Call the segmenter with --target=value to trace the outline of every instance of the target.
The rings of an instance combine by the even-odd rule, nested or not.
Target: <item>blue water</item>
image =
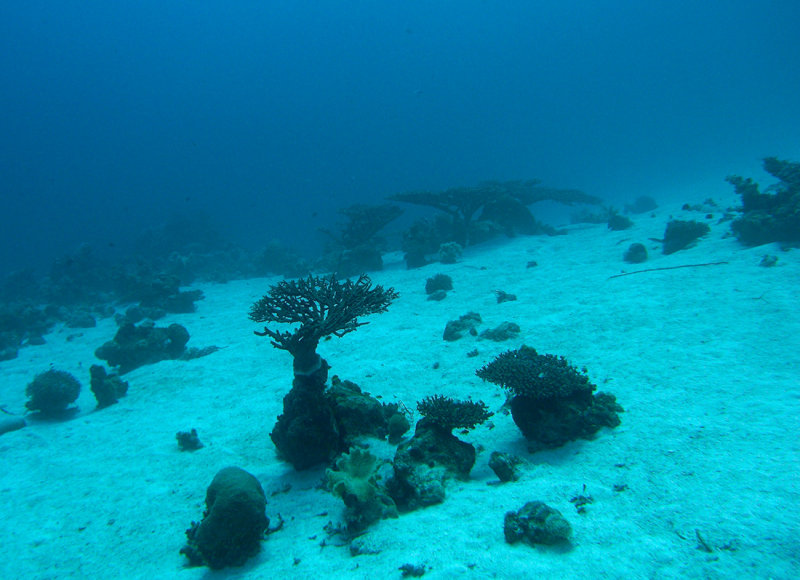
[[[555,187],[577,187],[619,205],[643,193],[663,195],[688,184],[721,182],[731,172],[757,176],[758,160],[765,155],[800,157],[800,66],[800,3],[793,0],[757,2],[520,1],[374,2],[365,1],[113,2],[92,0],[49,2],[2,2],[0,18],[0,272],[28,266],[40,267],[87,241],[104,257],[126,257],[140,232],[178,215],[206,212],[226,238],[254,249],[273,237],[309,253],[318,249],[317,229],[336,221],[335,209],[357,202],[381,202],[386,195],[413,189],[439,189],[491,179],[538,178]]]

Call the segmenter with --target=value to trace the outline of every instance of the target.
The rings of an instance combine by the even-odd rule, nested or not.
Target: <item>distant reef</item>
[[[725,179],[731,183],[742,200],[741,215],[731,223],[732,230],[740,242],[747,246],[755,246],[776,242],[789,246],[800,246],[800,163],[783,160],[773,157],[763,158],[763,169],[778,181],[763,189],[752,179],[734,175],[729,176]]]

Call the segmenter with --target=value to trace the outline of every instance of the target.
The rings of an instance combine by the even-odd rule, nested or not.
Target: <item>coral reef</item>
[[[119,368],[119,372],[123,374],[141,366],[158,362],[164,360],[180,358],[185,352],[190,336],[185,327],[174,323],[165,328],[157,327],[151,322],[145,322],[138,326],[131,324],[125,324],[119,328],[113,340],[106,342],[95,351],[95,357],[107,361],[110,366]]]
[[[403,436],[410,428],[410,423],[405,413],[398,412],[393,413],[389,418],[387,425],[389,443],[394,444],[399,443]]]
[[[451,433],[452,429],[471,429],[487,420],[491,415],[483,402],[459,401],[437,395],[425,398],[417,406],[423,417],[417,424],[414,437],[398,446],[393,463],[393,475],[387,482],[387,490],[400,510],[408,511],[442,502],[445,497],[445,482],[449,478],[467,479],[476,459],[476,450],[472,445],[459,439]]]
[[[454,264],[458,262],[463,252],[463,249],[462,245],[456,242],[445,242],[440,245],[438,251],[438,259],[443,264]]]
[[[539,186],[538,180],[522,180],[518,181],[487,181],[471,187],[457,187],[438,192],[420,191],[396,194],[389,197],[390,200],[432,207],[449,215],[452,225],[452,240],[465,247],[475,242],[476,233],[487,230],[486,226],[476,226],[475,214],[482,209],[486,209],[488,219],[483,220],[484,224],[492,224],[495,231],[509,231],[530,229],[537,230],[537,224],[533,218],[520,218],[521,209],[528,215],[527,206],[539,201],[549,200],[567,204],[578,203],[600,203],[599,199],[576,190],[546,188]]]
[[[433,219],[418,219],[407,229],[402,233],[402,248],[405,254],[404,258],[408,269],[421,267],[429,263],[428,256],[436,253],[442,244],[452,239],[452,227],[445,216],[440,215]]]
[[[379,232],[387,225],[399,217],[404,211],[400,208],[391,204],[375,205],[356,204],[339,210],[339,213],[346,217],[347,221],[342,227],[338,234],[326,229],[320,230],[332,238],[336,246],[333,259],[327,259],[332,270],[336,272],[339,276],[346,277],[367,271],[381,270],[383,266],[381,251],[385,244],[378,236]]]
[[[200,290],[180,291],[180,277],[173,275],[161,274],[149,279],[142,280],[135,286],[129,289],[132,297],[136,297],[143,308],[158,309],[170,313],[191,313],[197,311],[194,302],[203,298],[203,292]]]
[[[311,267],[307,261],[294,251],[288,248],[276,240],[271,240],[258,254],[256,260],[257,267],[259,271],[265,274],[278,274],[288,278],[296,278],[306,276],[310,273]]]
[[[666,227],[663,239],[663,254],[668,255],[694,245],[699,238],[709,233],[710,229],[708,225],[694,220],[689,221],[679,220],[670,220]]]
[[[384,312],[398,295],[392,288],[386,289],[379,285],[373,287],[370,279],[364,275],[353,281],[340,282],[335,275],[325,277],[309,277],[294,281],[283,281],[272,287],[268,293],[251,306],[250,317],[254,322],[293,324],[298,325],[293,330],[281,331],[265,326],[263,331],[255,334],[270,338],[272,346],[289,352],[293,357],[294,380],[292,388],[283,400],[283,411],[270,435],[280,455],[299,470],[328,461],[343,451],[342,440],[331,400],[324,394],[329,366],[316,352],[320,340],[328,336],[342,337],[366,323],[359,321],[359,317]]]
[[[56,417],[61,416],[75,409],[69,409],[69,405],[79,398],[81,383],[70,373],[54,369],[51,369],[37,375],[32,382],[27,385],[26,394],[29,398],[25,405],[28,410],[37,411],[44,417]]]
[[[764,192],[760,191],[759,185],[749,178],[734,175],[726,178],[733,186],[742,199],[741,216],[732,222],[731,227],[740,242],[748,246],[755,246],[773,242],[779,242],[791,245],[800,244],[800,163],[792,162],[771,157],[763,159],[764,170],[779,181],[775,184],[770,186]]]
[[[104,408],[116,403],[123,396],[127,393],[129,387],[128,383],[115,374],[108,374],[103,366],[99,365],[92,365],[90,368],[90,387],[98,403],[97,408]]]
[[[262,538],[269,525],[269,520],[265,514],[266,498],[260,483],[253,475],[238,467],[228,467],[218,471],[206,493],[206,509],[201,522],[192,522],[191,527],[186,530],[187,544],[179,551],[189,559],[190,566],[206,565],[213,569],[219,569],[230,566],[241,566],[251,557],[259,552]]]
[[[333,494],[343,499],[346,507],[344,517],[347,531],[351,536],[362,532],[370,525],[382,519],[396,517],[398,513],[394,502],[378,483],[378,470],[380,466],[375,456],[359,449],[354,449],[348,454],[342,455],[335,463],[335,469],[327,469],[326,474],[327,484]]]
[[[334,274],[327,277],[309,276],[303,280],[283,281],[271,287],[268,293],[252,305],[249,316],[254,322],[267,323],[299,324],[293,331],[277,331],[265,326],[263,332],[256,332],[257,335],[269,337],[274,347],[287,351],[293,356],[295,375],[307,375],[319,369],[322,361],[316,352],[320,339],[330,335],[341,337],[367,323],[358,321],[359,317],[386,311],[389,305],[398,295],[393,288],[385,289],[379,285],[373,287],[368,276],[362,275],[356,281],[348,280],[340,282]]]
[[[477,227],[472,232],[472,243],[479,242],[481,238],[488,239],[498,233],[504,234],[508,237],[514,237],[518,235],[555,235],[559,233],[554,227],[537,221],[525,202],[510,193],[488,203],[483,208],[476,223]],[[520,193],[521,198],[525,196]]]
[[[593,394],[596,388],[586,376],[564,358],[549,354],[539,355],[535,349],[523,345],[520,349],[503,352],[492,361],[475,372],[479,377],[500,386],[509,392],[512,418],[528,441],[531,451],[556,447],[576,438],[590,438],[602,427],[616,427],[620,422],[618,415],[622,410],[613,395],[606,393]]]
[[[382,439],[386,437],[388,432],[388,419],[397,413],[397,405],[385,405],[368,393],[363,392],[358,385],[351,381],[341,379],[337,376],[332,376],[330,387],[324,391],[325,397],[333,412],[339,435],[341,448],[347,448],[354,443],[356,438],[364,436],[370,436]]]
[[[44,310],[26,302],[0,303],[0,361],[13,359],[17,356],[19,347],[24,343],[31,344],[43,344],[44,340],[41,336],[46,333],[53,323],[52,317]]]

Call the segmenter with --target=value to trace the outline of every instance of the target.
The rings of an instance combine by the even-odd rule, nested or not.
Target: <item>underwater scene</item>
[[[115,3],[36,0],[0,6],[0,495],[0,579],[425,578],[800,579],[800,159],[800,4],[794,1],[701,3],[612,0],[410,2],[274,0]]]

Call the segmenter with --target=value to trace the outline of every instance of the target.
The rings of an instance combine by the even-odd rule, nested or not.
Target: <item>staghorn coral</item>
[[[575,438],[590,438],[602,427],[615,427],[620,424],[618,413],[623,411],[612,394],[604,393],[592,394],[597,387],[590,382],[584,371],[580,371],[561,356],[538,354],[535,349],[523,345],[520,349],[505,352],[497,356],[494,361],[475,371],[478,376],[509,391],[512,418],[527,440],[531,451],[557,447]]]
[[[476,459],[476,450],[473,445],[457,438],[451,431],[456,428],[471,429],[487,420],[492,414],[483,402],[459,401],[438,395],[425,397],[418,405],[418,409],[423,416],[417,424],[412,438],[398,446],[393,463],[393,475],[387,482],[387,490],[400,510],[408,511],[442,502],[445,497],[445,484],[450,477],[467,480]]]
[[[488,409],[485,403],[481,401],[459,401],[440,395],[432,395],[424,398],[417,406],[418,411],[430,422],[445,430],[450,431],[457,428],[464,429],[471,429],[487,420],[492,414]]]
[[[358,321],[359,317],[371,314],[385,312],[391,302],[399,296],[393,288],[385,289],[379,285],[372,287],[369,276],[361,275],[356,281],[348,280],[341,283],[333,273],[326,277],[309,276],[304,279],[280,282],[271,288],[268,293],[252,305],[249,317],[256,322],[298,324],[296,329],[289,331],[278,331],[265,326],[263,331],[254,334],[269,337],[273,346],[287,351],[294,357],[295,373],[313,372],[320,364],[316,349],[322,338],[331,335],[341,337],[368,323]]]
[[[478,377],[498,385],[509,391],[514,395],[540,399],[571,396],[577,393],[590,394],[596,387],[589,382],[588,377],[567,361],[565,357],[550,354],[540,355],[534,348],[523,345],[520,349],[507,351],[497,356],[493,361],[476,371]]]
[[[283,411],[270,435],[280,455],[298,469],[304,469],[328,461],[348,448],[342,422],[337,416],[338,403],[324,392],[329,366],[316,352],[320,339],[330,335],[341,337],[367,323],[359,321],[359,317],[384,311],[398,295],[392,288],[373,287],[369,278],[363,274],[355,281],[339,282],[334,274],[323,278],[310,276],[296,281],[283,281],[272,287],[269,292],[252,306],[249,317],[256,322],[295,324],[293,330],[279,331],[265,326],[263,331],[254,334],[269,337],[273,346],[289,352],[293,357],[294,380],[291,391],[284,397]]]

